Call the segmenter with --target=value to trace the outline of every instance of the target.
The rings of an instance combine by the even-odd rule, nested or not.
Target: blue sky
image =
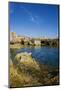
[[[19,3],[10,2],[9,5],[9,15],[10,23],[9,21],[10,25],[10,31],[15,32],[19,35],[23,35],[33,37],[46,37],[53,38],[51,37],[55,38],[58,37],[58,5],[53,5],[39,4],[33,4]]]

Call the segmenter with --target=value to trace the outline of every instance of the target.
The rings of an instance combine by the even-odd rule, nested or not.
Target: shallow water
[[[18,53],[23,52],[31,52],[32,54],[33,59],[34,58],[43,64],[45,64],[51,66],[58,67],[59,61],[59,52],[58,48],[54,47],[56,48],[52,47],[25,47],[27,48],[23,48],[15,51],[15,52],[16,53],[14,54],[14,52],[10,54],[14,57],[14,56],[16,56],[14,55]]]

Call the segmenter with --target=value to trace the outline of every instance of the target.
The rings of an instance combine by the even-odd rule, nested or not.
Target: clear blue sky
[[[9,5],[9,15],[10,23],[9,21],[10,27],[10,31],[14,31],[15,32],[19,35],[22,35],[36,37],[45,37],[43,36],[47,37],[51,37],[49,38],[53,37],[56,38],[54,37],[58,37],[58,7],[59,9],[58,5],[53,5],[39,4],[32,4],[20,3],[10,2]]]

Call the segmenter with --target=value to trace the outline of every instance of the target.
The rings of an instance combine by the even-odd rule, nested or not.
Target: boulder
[[[19,62],[19,63],[24,65],[28,67],[28,68],[31,67],[29,68],[34,68],[39,70],[39,65],[36,60],[32,57],[32,53],[30,52],[31,53],[23,52],[21,53],[20,53],[15,56],[15,60]]]

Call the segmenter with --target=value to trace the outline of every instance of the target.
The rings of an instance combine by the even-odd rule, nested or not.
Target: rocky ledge
[[[11,60],[10,58],[10,87],[16,87],[31,86],[37,86],[35,85],[39,86],[42,85],[40,86],[44,85],[42,86],[47,85],[55,85],[59,84],[59,80],[58,71],[57,69],[52,70],[54,69],[50,70],[49,69],[46,65],[39,64],[39,62],[38,62],[32,57],[32,53],[22,52],[24,53],[19,53],[16,55],[14,60]]]

